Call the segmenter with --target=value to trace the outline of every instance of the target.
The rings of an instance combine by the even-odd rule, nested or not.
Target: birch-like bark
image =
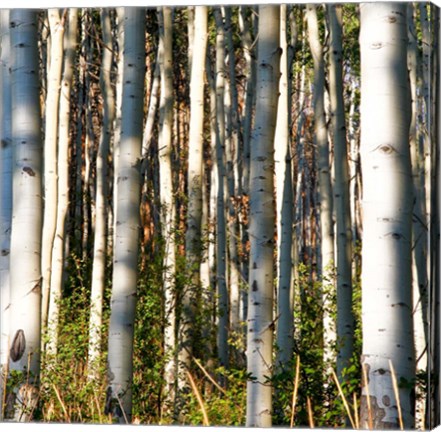
[[[320,41],[317,16],[316,5],[311,4],[307,6],[308,38],[314,62],[314,113],[316,142],[318,149],[317,153],[318,157],[318,165],[319,177],[318,181],[320,205],[320,216],[322,251],[322,275],[325,279],[333,267],[334,263],[334,239],[332,215],[333,211],[332,191],[330,174],[329,151],[329,147],[327,137],[327,129],[325,120],[324,97],[324,72],[323,49]]]
[[[98,377],[98,369],[101,350],[103,297],[105,285],[105,275],[107,248],[108,180],[108,159],[113,129],[113,123],[115,116],[115,99],[111,76],[113,59],[111,22],[108,9],[102,8],[100,12],[100,17],[102,30],[103,46],[100,79],[100,84],[103,103],[102,127],[98,149],[96,164],[96,210],[92,276],[89,328],[88,367],[88,379],[92,380]]]
[[[106,413],[112,413],[115,421],[131,423],[132,407],[133,345],[138,263],[139,212],[140,198],[140,163],[142,139],[145,63],[145,9],[125,7],[124,12],[124,50],[123,71],[122,118],[118,166],[116,186],[117,205],[115,219],[113,271],[108,353],[108,366],[109,386],[107,392]]]
[[[7,372],[9,356],[8,349],[9,345],[10,279],[10,253],[12,210],[12,172],[13,166],[12,161],[13,155],[11,123],[11,83],[9,70],[10,66],[10,38],[9,19],[10,11],[3,8],[0,12],[0,42],[1,46],[0,59],[0,173],[0,289],[0,331],[1,335],[0,354],[0,422],[3,418],[3,403],[4,391],[7,380]]]
[[[203,155],[203,124],[204,102],[204,80],[207,40],[207,22],[208,8],[204,6],[195,6],[193,47],[190,88],[190,119],[189,136],[188,187],[187,228],[185,242],[187,266],[191,276],[190,286],[186,287],[182,297],[182,314],[180,318],[179,341],[179,365],[181,369],[179,373],[180,387],[185,386],[183,368],[189,366],[192,340],[192,328],[194,321],[195,290],[199,285],[201,246],[202,190],[202,179],[203,171],[202,167]]]
[[[12,141],[14,150],[13,169],[13,203],[10,266],[10,277],[11,289],[9,370],[21,373],[19,382],[8,397],[6,417],[19,421],[30,421],[38,400],[38,386],[40,366],[41,291],[42,196],[42,153],[39,70],[37,21],[37,12],[29,9],[12,9],[10,13],[12,121]]]
[[[59,320],[60,306],[59,301],[62,295],[63,279],[65,256],[66,218],[69,201],[69,148],[70,126],[70,98],[76,48],[78,10],[74,8],[70,8],[69,13],[67,30],[64,34],[64,67],[61,84],[61,91],[59,105],[58,154],[57,157],[58,179],[57,190],[57,209],[56,230],[55,234],[52,254],[51,277],[50,283],[51,287],[51,293],[49,301],[49,317],[52,323],[48,328],[53,328],[53,333],[50,338],[48,344],[48,352],[54,353],[57,351],[58,339],[57,329]]]
[[[58,148],[58,125],[59,105],[63,59],[64,17],[62,18],[58,9],[53,8],[48,10],[51,43],[50,48],[50,63],[48,68],[47,89],[47,95],[45,107],[45,129],[44,156],[44,206],[43,235],[44,241],[42,245],[42,272],[43,278],[42,285],[43,289],[42,304],[42,324],[48,328],[48,339],[50,343],[56,336],[56,327],[55,322],[50,322],[55,316],[49,316],[49,308],[50,298],[55,296],[56,292],[51,292],[52,255],[57,221],[58,191],[58,164],[57,160]],[[47,349],[54,354],[53,345],[48,343]],[[60,301],[54,298],[53,301]]]
[[[172,7],[163,7],[158,12],[162,16],[160,28],[161,50],[159,59],[161,88],[158,148],[158,152],[160,176],[161,228],[164,245],[163,278],[163,287],[165,307],[164,352],[166,359],[164,374],[166,385],[166,398],[169,402],[173,401],[177,374],[177,367],[175,354],[176,350],[176,340],[175,335],[176,323],[175,308],[176,304],[175,283],[176,263],[175,252],[176,248],[175,235],[176,209],[172,181],[172,139],[173,117],[173,84]]]
[[[336,266],[337,300],[337,373],[340,381],[343,377],[343,370],[349,366],[353,354],[354,322],[352,311],[352,243],[350,203],[349,199],[348,150],[346,138],[345,111],[343,94],[342,41],[342,6],[330,4],[327,6],[330,28],[329,75],[329,82],[332,134],[334,146],[334,168],[335,176],[333,193],[336,216]],[[325,360],[333,360],[332,347],[335,341],[325,340]],[[333,322],[332,318],[328,315],[327,322]],[[323,326],[327,326],[326,319]]]
[[[292,257],[293,221],[293,190],[291,164],[291,156],[289,139],[288,80],[287,35],[286,31],[287,17],[286,5],[280,5],[280,47],[282,51],[280,62],[280,68],[279,95],[277,114],[277,122],[275,136],[275,151],[274,155],[276,183],[277,245],[278,256],[277,269],[277,350],[276,367],[282,370],[288,366],[293,353],[293,302]]]
[[[418,57],[414,18],[414,8],[412,3],[408,3],[407,8],[408,36],[409,40],[408,51],[408,64],[412,106],[412,114],[409,135],[413,186],[415,197],[412,228],[412,290],[416,367],[416,371],[420,373],[427,373],[428,324],[428,305],[427,250],[427,222],[425,216],[424,154],[420,153],[417,131],[418,101],[417,87],[418,75]],[[419,429],[424,429],[425,405],[424,388],[417,383],[416,388],[415,426]]]
[[[332,305],[331,299],[335,290],[333,278],[334,260],[333,202],[329,156],[329,148],[324,102],[324,84],[325,80],[324,71],[323,48],[320,41],[317,14],[317,5],[308,3],[307,7],[308,39],[314,63],[314,94],[313,98],[314,120],[315,142],[317,146],[318,192],[318,197],[320,212],[320,237],[321,245],[318,269],[322,282],[323,323],[324,361],[328,360],[331,355],[331,347],[336,338],[335,325],[331,317]]]
[[[216,270],[217,302],[218,307],[217,314],[217,344],[219,361],[221,366],[228,367],[228,302],[227,279],[227,238],[225,213],[226,181],[225,158],[226,149],[225,110],[224,104],[225,92],[225,78],[226,74],[225,65],[225,37],[222,17],[220,9],[217,6],[214,10],[216,25],[216,66],[215,70],[216,104],[216,161],[218,177],[217,181],[216,230]]]
[[[401,416],[406,430],[414,426],[414,410],[413,381],[415,377],[415,360],[413,338],[411,268],[411,247],[413,199],[409,139],[409,131],[411,116],[411,106],[407,67],[407,30],[406,7],[405,3],[364,3],[360,5],[361,19],[360,45],[361,51],[361,155],[363,179],[362,314],[363,335],[362,366],[366,370],[368,381],[363,383],[361,402],[361,427],[367,428],[369,423],[367,396],[369,390],[372,419],[374,429],[398,428],[400,424],[397,403],[401,405]],[[396,399],[393,388],[391,364],[398,383],[403,382],[408,383],[399,387],[400,403]]]
[[[253,377],[247,381],[247,404],[246,427],[270,427],[272,422],[272,388],[270,382],[272,372],[273,314],[274,218],[275,211],[274,198],[274,138],[276,123],[279,86],[280,53],[280,7],[272,5],[268,6],[260,5],[259,10],[259,31],[256,97],[256,117],[251,140],[250,191],[250,223],[249,227],[250,243],[249,295],[247,341],[247,372]]]
[[[229,316],[231,328],[236,334],[240,331],[240,266],[237,241],[240,237],[237,211],[239,207],[237,199],[242,195],[242,149],[239,145],[239,131],[238,94],[236,84],[236,61],[233,40],[233,32],[231,16],[231,7],[222,7],[224,18],[224,33],[226,42],[228,70],[225,89],[226,125],[226,132],[227,182],[228,186],[227,205],[228,210],[227,221],[228,245],[228,279],[230,312]]]

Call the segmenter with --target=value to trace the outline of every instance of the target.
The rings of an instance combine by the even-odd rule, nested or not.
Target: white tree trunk
[[[191,278],[190,286],[186,287],[182,297],[182,313],[180,318],[179,341],[179,365],[181,369],[179,373],[180,387],[185,386],[185,377],[181,367],[189,367],[192,339],[191,335],[194,317],[195,288],[199,283],[199,268],[201,252],[202,187],[203,136],[204,88],[205,61],[207,41],[207,19],[208,9],[205,5],[195,7],[193,52],[191,62],[190,103],[189,151],[188,172],[188,195],[187,228],[185,241],[187,266],[190,272]]]
[[[42,302],[42,324],[47,327],[49,343],[46,350],[51,354],[55,354],[57,322],[56,312],[53,307],[59,300],[57,291],[51,289],[52,256],[57,220],[58,192],[58,164],[57,160],[58,148],[58,121],[63,55],[64,19],[62,20],[58,9],[48,9],[48,17],[50,29],[50,62],[48,67],[47,90],[47,95],[45,107],[45,118],[44,167],[44,208],[42,256],[43,293]],[[50,305],[51,302],[52,309],[49,313]]]
[[[13,206],[10,263],[11,302],[10,319],[10,369],[22,373],[20,381],[11,395],[13,410],[6,415],[17,421],[29,421],[38,399],[38,384],[40,365],[41,283],[42,199],[42,151],[41,128],[38,42],[37,23],[37,12],[30,10],[12,9],[10,14],[11,60],[12,128],[12,135],[14,150],[13,173]]]
[[[131,422],[132,403],[133,345],[138,263],[139,212],[140,196],[140,161],[142,140],[145,62],[145,10],[126,7],[124,11],[124,43],[122,111],[122,120],[116,177],[116,194],[117,202],[115,219],[113,273],[108,350],[108,364],[109,386],[107,393],[106,412],[111,412],[118,422]]]
[[[331,300],[335,292],[335,285],[333,277],[334,269],[334,238],[333,215],[333,203],[329,156],[329,147],[325,114],[324,87],[325,80],[324,71],[323,49],[320,40],[317,13],[317,6],[313,4],[307,4],[308,39],[314,63],[314,94],[313,98],[315,142],[317,146],[318,192],[320,227],[319,237],[322,244],[318,243],[319,253],[317,258],[319,275],[322,281],[323,334],[324,354],[324,361],[330,361],[333,356],[332,349],[336,339],[335,323],[331,313],[333,305]]]
[[[417,84],[418,80],[418,65],[417,42],[415,33],[414,14],[414,8],[412,3],[407,3],[409,44],[408,49],[408,64],[412,106],[412,114],[409,137],[411,157],[413,186],[415,197],[412,233],[412,282],[413,312],[416,365],[416,371],[420,373],[427,373],[428,323],[428,306],[427,243],[427,224],[425,212],[424,155],[420,153],[417,130],[418,102]],[[417,383],[416,390],[415,425],[417,429],[424,429],[425,405],[424,388]]]
[[[166,398],[169,402],[173,401],[175,384],[177,379],[176,348],[176,340],[175,336],[176,324],[175,308],[176,304],[175,282],[176,264],[175,254],[176,250],[175,234],[176,210],[172,181],[172,139],[173,117],[173,83],[172,8],[163,6],[159,12],[162,16],[162,25],[160,29],[160,45],[162,49],[159,58],[161,87],[158,150],[160,178],[161,224],[161,228],[164,246],[163,277],[163,287],[165,307],[164,352],[166,359],[164,374],[166,385]]]
[[[275,152],[274,156],[276,183],[277,244],[278,255],[277,272],[277,350],[276,366],[282,369],[288,365],[293,353],[293,300],[292,255],[293,217],[293,191],[288,119],[289,115],[288,106],[288,71],[286,22],[286,5],[281,5],[280,32],[280,46],[282,50],[280,62],[280,69],[281,75],[279,85],[279,96],[277,113],[277,123],[275,135]]]
[[[361,153],[363,185],[362,312],[363,334],[362,365],[367,371],[368,383],[363,383],[361,405],[361,427],[368,427],[367,390],[368,385],[374,429],[399,428],[399,419],[392,381],[390,362],[394,365],[397,382],[405,381],[408,385],[399,387],[400,405],[405,429],[414,427],[412,385],[415,374],[415,363],[413,337],[411,275],[411,235],[413,200],[409,140],[409,130],[411,115],[410,93],[407,72],[407,30],[406,5],[402,3],[364,3],[360,5],[361,19],[360,45],[361,51]]]
[[[216,161],[218,177],[217,182],[216,231],[216,276],[217,298],[217,347],[220,366],[228,367],[228,302],[227,279],[227,243],[226,220],[225,216],[226,212],[225,197],[226,199],[226,173],[225,164],[226,142],[225,117],[224,100],[225,102],[225,78],[226,74],[225,65],[225,39],[222,16],[220,10],[217,6],[214,10],[217,31],[216,38],[216,66],[215,70],[216,104]]]
[[[6,381],[9,356],[8,349],[9,345],[10,277],[10,252],[12,209],[12,172],[13,166],[12,161],[13,155],[11,123],[11,85],[9,67],[10,69],[10,40],[9,19],[10,11],[3,8],[0,12],[0,42],[1,46],[0,61],[0,174],[0,314],[1,318],[0,325],[1,340],[0,349],[0,404],[3,402],[4,390]],[[0,406],[0,422],[3,418],[3,405]]]
[[[343,95],[342,34],[342,6],[327,5],[330,28],[329,80],[332,133],[334,148],[334,168],[335,172],[334,191],[334,201],[336,216],[336,247],[337,309],[337,372],[339,379],[343,378],[342,374],[344,369],[348,367],[353,354],[354,320],[352,312],[352,241],[350,203],[349,199],[348,148],[346,138],[345,111]],[[335,360],[331,350],[335,340],[325,340],[325,347],[328,351],[328,356],[325,360]],[[333,318],[328,317],[329,322]]]
[[[273,288],[274,276],[273,272],[274,258],[274,179],[274,138],[276,123],[279,86],[280,50],[280,6],[268,5],[259,8],[259,22],[258,61],[256,95],[256,117],[251,142],[250,191],[250,223],[249,228],[250,244],[249,299],[248,309],[247,350],[247,371],[253,378],[247,382],[247,427],[270,427],[272,422],[272,387],[269,381],[272,375],[273,313]]]
[[[108,10],[104,7],[101,11],[101,22],[104,44],[102,57],[100,81],[101,92],[103,97],[103,119],[96,164],[96,210],[92,276],[89,328],[88,367],[88,379],[92,380],[97,378],[98,363],[101,351],[101,335],[103,299],[105,284],[105,276],[107,244],[108,184],[108,158],[113,130],[113,125],[115,114],[115,101],[114,92],[111,85],[112,81],[111,76],[113,57],[111,24]]]
[[[52,254],[51,277],[50,283],[51,287],[51,294],[49,304],[49,316],[53,321],[53,335],[49,342],[48,349],[53,353],[57,351],[57,344],[58,339],[57,330],[60,308],[59,301],[62,295],[63,279],[65,256],[66,218],[69,200],[69,159],[70,115],[70,98],[76,48],[78,10],[70,7],[68,19],[68,29],[64,36],[64,48],[65,52],[64,61],[64,67],[61,85],[61,96],[59,104],[58,159],[58,186],[56,230],[55,235]]]

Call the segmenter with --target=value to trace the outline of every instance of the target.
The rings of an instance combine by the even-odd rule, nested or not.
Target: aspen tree
[[[45,106],[45,129],[44,156],[44,210],[42,256],[43,291],[42,302],[42,326],[48,326],[48,335],[49,343],[47,349],[54,354],[55,350],[53,342],[56,337],[56,318],[53,312],[49,315],[50,296],[53,303],[60,301],[55,292],[51,290],[52,255],[57,221],[58,191],[58,165],[57,161],[58,147],[58,125],[59,105],[63,59],[64,16],[63,20],[58,9],[54,8],[48,10],[48,18],[50,29],[50,63],[48,67],[47,88],[47,94]]]
[[[133,345],[138,263],[139,212],[140,196],[140,163],[142,139],[145,62],[145,9],[125,7],[123,12],[124,24],[124,47],[123,74],[121,131],[116,176],[116,196],[117,202],[115,219],[113,270],[108,350],[108,366],[109,386],[107,391],[106,412],[112,413],[115,421],[131,423],[132,403]]]
[[[319,269],[323,283],[323,321],[325,356],[324,360],[328,362],[332,345],[336,338],[335,331],[335,325],[330,315],[331,305],[329,298],[335,289],[332,275],[334,266],[334,239],[332,187],[330,174],[329,147],[325,114],[324,87],[325,80],[324,69],[323,48],[320,41],[317,13],[317,5],[308,3],[307,8],[308,39],[314,63],[314,97],[313,101],[315,142],[317,146],[318,192],[318,197],[320,213],[320,247],[321,255]]]
[[[247,427],[270,427],[272,422],[272,387],[269,381],[272,375],[273,309],[274,221],[274,155],[274,138],[277,115],[277,106],[279,86],[280,52],[280,7],[272,5],[268,6],[260,5],[259,10],[259,34],[257,63],[256,116],[250,146],[250,223],[249,228],[250,248],[249,292],[247,342],[247,370],[251,377],[247,384]]]
[[[175,287],[176,258],[175,253],[176,246],[174,229],[176,216],[176,209],[172,181],[172,138],[173,116],[173,58],[172,7],[163,7],[158,11],[162,19],[160,27],[161,50],[159,59],[161,88],[160,97],[160,108],[158,150],[160,178],[161,222],[161,228],[164,245],[163,276],[163,287],[165,306],[164,353],[166,360],[164,375],[166,383],[166,397],[169,401],[173,400],[177,374],[175,353],[176,349],[176,340],[175,335],[176,323],[175,306],[176,302]]]
[[[190,97],[190,115],[188,175],[188,195],[187,228],[185,239],[185,245],[187,265],[192,279],[182,295],[182,314],[180,318],[179,341],[179,362],[181,367],[189,367],[192,340],[191,336],[195,310],[196,293],[199,283],[199,270],[201,250],[202,185],[203,137],[204,84],[205,63],[207,40],[207,20],[208,8],[204,6],[195,6],[193,50],[191,64]],[[182,369],[179,374],[180,387],[184,386]]]
[[[225,94],[225,36],[223,26],[223,22],[220,8],[215,7],[214,12],[216,23],[216,66],[215,70],[216,106],[216,162],[218,175],[216,197],[217,195],[216,216],[216,283],[218,300],[217,333],[217,345],[220,364],[226,368],[228,365],[228,302],[227,279],[227,238],[225,213],[226,181],[225,159],[226,147],[225,112],[224,102]]]
[[[0,347],[0,404],[2,404],[5,386],[7,378],[9,337],[10,271],[10,249],[12,214],[12,163],[13,153],[11,129],[11,85],[9,69],[10,65],[10,40],[9,19],[10,11],[3,8],[0,12],[0,42],[1,46],[0,61],[0,177],[0,251],[0,327],[1,336]],[[3,418],[3,405],[0,406],[0,422]]]
[[[352,311],[352,249],[350,204],[349,200],[348,151],[346,136],[345,113],[343,94],[342,35],[342,6],[330,4],[327,6],[330,28],[329,81],[331,115],[331,131],[334,147],[334,171],[335,175],[333,195],[336,217],[336,266],[337,300],[337,377],[342,378],[343,370],[349,366],[353,353],[354,323]],[[325,346],[329,347],[329,341]]]
[[[64,60],[59,107],[58,138],[58,144],[57,167],[58,174],[57,191],[57,209],[56,228],[52,254],[51,277],[50,281],[51,289],[51,295],[49,301],[49,317],[51,318],[54,332],[49,341],[48,347],[55,353],[57,350],[58,336],[57,332],[60,310],[59,300],[61,299],[62,293],[65,252],[66,218],[68,209],[69,179],[69,154],[70,132],[70,99],[76,49],[78,10],[74,8],[70,8],[64,15],[68,13],[67,30],[64,34]]]
[[[421,151],[418,140],[417,127],[418,103],[417,85],[418,77],[418,66],[417,43],[415,31],[413,3],[407,3],[408,35],[409,40],[408,51],[408,62],[412,109],[412,114],[409,135],[413,186],[415,197],[412,226],[412,282],[413,312],[416,365],[416,370],[420,373],[427,373],[427,357],[426,353],[428,341],[428,290],[427,267],[427,224],[425,211],[424,156]],[[416,384],[415,426],[419,429],[424,429],[425,404],[424,391],[421,385]]]
[[[91,300],[89,326],[88,375],[90,380],[97,377],[97,369],[100,353],[103,299],[105,284],[105,277],[107,242],[107,222],[108,206],[107,202],[108,192],[108,159],[113,129],[113,123],[115,115],[115,98],[113,89],[111,85],[111,76],[113,57],[111,23],[108,9],[102,8],[100,14],[103,42],[103,46],[100,79],[100,85],[103,98],[103,108],[102,127],[98,149],[96,165],[96,211],[91,293]]]
[[[228,74],[226,74],[225,88],[226,126],[226,157],[228,194],[226,199],[228,212],[227,213],[228,252],[227,269],[228,277],[230,320],[231,329],[237,333],[240,329],[240,266],[237,241],[240,237],[237,212],[238,208],[238,199],[242,194],[243,190],[242,185],[242,172],[241,167],[243,158],[241,146],[239,144],[239,130],[238,93],[236,85],[236,62],[233,39],[232,7],[222,7],[222,11],[224,18],[224,33],[226,42],[227,54],[225,60],[228,65]]]
[[[37,21],[37,12],[29,9],[13,9],[10,13],[11,69],[12,142],[14,150],[13,169],[13,202],[10,265],[10,281],[11,285],[9,369],[21,374],[21,379],[10,395],[13,402],[11,411],[6,413],[6,417],[19,421],[29,421],[37,403],[40,366],[41,291],[42,196],[42,151],[38,44]]]
[[[439,385],[440,369],[440,271],[439,263],[440,259],[440,169],[439,148],[440,132],[439,128],[441,88],[440,83],[440,59],[439,55],[440,43],[440,8],[431,3],[431,25],[433,36],[431,47],[431,62],[432,66],[431,77],[431,120],[430,124],[431,150],[432,157],[430,161],[430,249],[430,311],[429,362],[430,378],[427,395],[429,408],[427,412],[426,426],[433,428],[440,424],[440,389]]]
[[[406,7],[405,3],[363,3],[360,7],[361,28],[360,35],[361,63],[361,142],[360,146],[363,178],[362,316],[363,333],[362,366],[366,371],[368,381],[363,383],[361,403],[361,427],[367,428],[371,414],[374,429],[399,428],[402,417],[404,428],[411,429],[414,425],[414,411],[413,384],[415,376],[415,359],[413,339],[411,268],[411,236],[413,201],[409,138],[411,107],[407,67],[407,28]],[[399,402],[395,398],[393,378],[406,385],[398,386]],[[367,393],[370,395],[370,407],[368,415]],[[401,413],[396,409],[400,403]]]
[[[281,75],[279,85],[279,96],[277,113],[277,123],[275,135],[275,152],[274,157],[275,165],[276,187],[277,235],[278,262],[277,267],[277,353],[276,366],[282,369],[286,367],[292,357],[293,349],[293,296],[292,273],[292,248],[293,226],[293,192],[291,164],[291,155],[289,138],[288,121],[289,114],[288,105],[289,94],[288,87],[288,67],[286,29],[287,20],[286,15],[286,5],[281,5],[280,30],[280,45],[282,52],[280,60],[280,69]]]

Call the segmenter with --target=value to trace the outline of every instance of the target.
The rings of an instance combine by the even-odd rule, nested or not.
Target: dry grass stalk
[[[353,396],[353,403],[354,417],[356,428],[356,429],[360,429],[359,419],[358,412],[358,406],[356,393],[354,391]]]
[[[68,423],[70,423],[70,418],[65,405],[58,390],[54,384],[52,384],[52,387],[55,392],[55,393],[63,411],[65,417],[65,421]]]
[[[128,418],[127,417],[121,400],[116,392],[115,391],[115,395],[119,405],[123,414],[124,419],[126,424],[129,424]]]
[[[363,379],[365,384],[367,401],[368,417],[368,426],[369,430],[372,430],[373,428],[372,413],[369,388],[369,384],[365,365],[363,362],[362,367]]]
[[[227,394],[225,390],[217,383],[203,366],[197,359],[193,357],[193,359],[198,367],[201,369],[204,374],[215,386],[215,387],[225,395]]]
[[[393,388],[397,404],[399,421],[400,429],[404,431],[404,426],[403,422],[401,406],[398,385],[395,370],[393,366],[392,362],[389,358],[389,364],[391,372],[391,376],[392,380]]]
[[[296,370],[294,383],[294,387],[292,401],[291,416],[290,423],[290,427],[292,428],[294,424],[294,420],[296,404],[297,400],[298,387],[300,375],[300,358],[301,357],[297,356],[296,363]]]
[[[307,406],[309,425],[312,430],[315,427],[313,418],[313,414],[312,410],[311,401],[309,397],[307,397]]]
[[[198,390],[193,378],[190,372],[186,371],[190,384],[200,406],[203,416],[203,425],[205,426],[209,426],[209,421],[208,417],[202,397],[199,391]]]
[[[2,397],[0,409],[0,421],[3,421],[6,407],[6,398],[7,382],[9,374],[9,341],[8,344],[8,352],[5,367],[3,371],[2,372],[2,382],[3,386],[2,391]]]
[[[355,423],[350,410],[349,405],[343,392],[337,377],[334,370],[332,368],[331,371],[334,380],[336,384],[340,395],[343,401],[343,403],[347,413],[353,429],[356,429]]]
[[[103,423],[102,412],[101,414],[100,404],[96,395],[95,389],[93,389],[93,393],[94,399],[98,412],[99,422],[102,423]]]

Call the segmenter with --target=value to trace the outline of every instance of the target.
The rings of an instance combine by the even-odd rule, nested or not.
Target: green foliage
[[[40,390],[41,419],[45,421],[107,423],[109,419],[102,413],[105,401],[106,377],[105,361],[107,341],[105,337],[102,344],[102,357],[99,362],[98,369],[98,379],[94,381],[88,381],[87,372],[89,317],[90,289],[83,284],[90,267],[88,262],[71,259],[67,271],[68,276],[65,287],[65,296],[60,302],[60,316],[58,350],[55,357],[46,356],[43,360]],[[108,319],[108,308],[105,309],[104,316],[103,336],[105,336]]]

